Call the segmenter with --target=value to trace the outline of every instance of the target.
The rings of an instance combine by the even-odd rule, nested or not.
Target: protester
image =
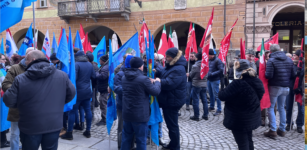
[[[246,54],[246,61],[247,59],[250,63],[250,67],[254,69],[256,72],[257,70],[255,62],[255,52],[252,48],[248,48],[250,49],[247,49]]]
[[[20,133],[18,125],[19,118],[19,112],[17,108],[9,108],[9,111],[7,120],[11,122],[11,133],[10,142],[11,150],[19,150],[19,139]],[[11,87],[16,76],[17,76],[25,72],[26,66],[26,60],[24,57],[20,62],[19,64],[16,64],[11,67],[8,71],[3,82],[2,83],[2,90],[5,92]],[[26,51],[26,55],[32,51],[35,51],[32,49],[27,49]],[[22,58],[21,56],[20,58]]]
[[[91,106],[92,116],[94,116],[94,106],[97,107],[99,106],[99,101],[98,103],[97,97],[98,91],[96,82],[92,82],[91,80],[93,94],[92,99]],[[97,63],[93,61],[94,59],[94,58],[93,54],[89,51],[87,51],[86,55],[88,59],[88,60],[92,65],[94,69],[95,73],[96,72],[99,70],[98,65]]]
[[[297,66],[299,61],[299,57],[301,54],[301,50],[297,50],[293,55],[293,61],[294,63],[293,68],[296,75],[290,79],[290,90],[289,94],[286,99],[286,125],[287,123],[286,130],[289,131],[290,129],[291,118],[292,120],[295,120],[291,117],[293,117],[292,113],[293,111],[294,98],[295,94],[304,94],[304,89],[303,89],[301,84],[302,84],[301,80],[303,80],[304,76],[304,70],[303,72],[304,66],[304,59],[303,62],[302,71],[298,71],[298,67]],[[304,117],[304,100],[301,106],[298,102],[297,104],[298,108],[298,112],[296,121],[297,127],[297,132],[299,133],[303,133]],[[294,85],[295,83],[296,77],[299,77],[300,80],[297,89],[294,89]]]
[[[234,79],[234,72],[233,65],[234,67],[234,62],[230,62],[229,65],[228,71],[227,74],[229,81],[229,85]]]
[[[261,80],[257,78],[256,71],[250,67],[250,62],[244,59],[235,62],[235,67],[234,65],[235,73],[235,80],[227,87],[219,92],[218,96],[221,101],[225,101],[224,115],[224,119],[223,124],[226,128],[232,131],[233,135],[238,146],[239,150],[254,150],[254,147],[252,137],[252,131],[260,126],[261,122],[261,116],[260,101],[265,91]]]
[[[156,76],[161,78],[161,92],[158,98],[159,106],[162,108],[164,117],[167,127],[169,131],[170,142],[168,145],[164,145],[163,148],[168,149],[176,150],[180,149],[180,135],[178,121],[178,112],[181,107],[185,104],[186,98],[186,86],[187,78],[185,70],[186,64],[186,59],[182,56],[182,52],[176,48],[169,48],[166,53],[166,67],[162,70],[156,72]]]
[[[5,68],[6,67],[6,63],[7,61],[5,55],[1,54],[0,55],[0,62],[2,66],[2,68]]]
[[[26,57],[23,57],[17,54],[14,54],[11,58],[11,63],[12,65],[19,64],[20,61],[24,58]]]
[[[75,56],[76,54],[76,53],[80,51],[80,49],[75,47],[73,48],[74,54]]]
[[[125,67],[125,60],[127,56],[127,55],[131,55],[129,54],[125,54],[123,57],[123,62],[118,65],[114,70],[115,75],[116,74],[122,69]]]
[[[286,97],[289,93],[290,78],[295,76],[295,74],[293,68],[293,62],[290,58],[286,56],[284,52],[280,51],[280,46],[277,44],[272,44],[270,47],[271,54],[269,60],[267,61],[266,68],[265,76],[268,80],[269,91],[270,97],[271,106],[268,109],[268,115],[269,119],[270,129],[269,131],[264,133],[264,136],[269,137],[275,139],[277,136],[277,134],[282,137],[286,136],[285,135],[286,117],[284,106],[285,104]],[[276,124],[276,120],[274,112],[274,109],[276,102],[280,117],[280,124],[278,129],[277,130]]]
[[[221,60],[217,57],[216,56],[213,50],[214,49],[209,49],[209,67],[208,78],[207,76],[208,82],[207,81],[208,87],[208,89],[210,97],[210,106],[209,111],[214,111],[215,109],[215,100],[217,103],[217,110],[214,116],[220,115],[222,111],[221,101],[219,100],[218,96],[220,80],[221,74],[223,74],[223,64]]]
[[[150,103],[148,99],[150,95],[154,96],[158,96],[161,90],[161,85],[159,77],[156,80],[149,78],[143,74],[143,66],[144,64],[142,59],[138,57],[133,57],[130,61],[130,68],[126,68],[124,72],[124,76],[122,78],[122,91],[123,95],[122,108],[122,113],[124,122],[123,125],[122,139],[121,150],[129,150],[131,147],[131,143],[133,139],[134,133],[136,137],[137,149],[142,150],[146,150],[146,139],[148,128],[148,123],[150,116]]]
[[[44,53],[40,51],[31,51],[26,56],[26,65],[27,67],[25,73],[19,75],[15,78],[11,87],[5,92],[3,100],[6,105],[11,108],[18,108],[20,117],[18,124],[20,131],[20,136],[23,150],[38,150],[41,144],[41,149],[49,149],[56,150],[58,145],[58,139],[60,131],[62,127],[62,120],[64,105],[72,100],[75,95],[75,89],[68,77],[64,72],[58,70],[53,66],[51,66]],[[30,84],[32,88],[28,88]]]
[[[62,64],[58,58],[56,57],[56,53],[52,53],[54,54],[51,54],[50,59],[51,63],[54,64],[57,69],[61,70],[62,68]]]
[[[108,55],[103,55],[105,56],[100,57],[100,64],[101,66],[98,72],[96,72],[97,80],[98,88],[97,86],[99,93],[100,91],[99,102],[100,102],[101,118],[102,118],[101,121],[96,124],[97,126],[106,125],[106,116],[107,108],[108,92],[107,88],[108,88],[109,71],[108,60]]]
[[[260,58],[260,51],[257,51],[255,57],[255,62],[257,62]]]
[[[87,58],[83,51],[78,51],[75,55],[75,61],[76,79],[77,97],[76,104],[74,104],[73,108],[68,114],[68,127],[67,132],[63,135],[60,137],[63,139],[69,140],[73,140],[73,137],[72,132],[75,121],[75,116],[78,112],[79,106],[82,106],[85,112],[86,116],[86,131],[82,134],[86,137],[89,138],[91,137],[91,133],[90,133],[92,117],[91,108],[91,104],[90,100],[92,96],[92,93],[90,85],[90,81],[96,81],[96,77],[92,64],[89,63]]]
[[[200,52],[196,54],[197,62],[193,65],[191,70],[189,74],[187,74],[192,80],[192,92],[193,104],[194,116],[191,116],[190,119],[195,121],[199,121],[199,96],[198,96],[199,94],[202,101],[203,107],[203,113],[202,117],[204,120],[208,120],[208,112],[207,95],[207,91],[206,93],[207,87],[207,75],[202,79],[201,80],[200,74],[202,57],[202,53]]]
[[[190,109],[189,105],[192,104],[192,99],[194,100],[191,95],[193,94],[191,94],[192,86],[192,79],[189,75],[190,71],[191,73],[192,67],[196,62],[196,56],[195,58],[196,53],[195,52],[191,52],[189,58],[189,62],[187,62],[187,64],[185,68],[186,70],[186,74],[188,79],[186,80],[188,81],[187,84],[187,88],[186,109],[187,110],[189,111]]]
[[[265,60],[267,63],[268,58],[269,60],[270,51],[269,50],[265,50]],[[256,60],[256,64],[255,62],[257,70],[257,75],[259,75],[259,68],[260,58],[257,62]],[[259,55],[260,55],[260,54],[259,53]]]
[[[8,71],[11,67],[11,63],[8,57],[6,55],[5,57],[5,65],[4,63],[5,67],[5,71]]]

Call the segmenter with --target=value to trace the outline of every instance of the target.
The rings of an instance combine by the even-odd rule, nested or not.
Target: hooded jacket
[[[92,92],[90,83],[91,81],[94,82],[96,81],[96,75],[94,71],[94,69],[91,63],[89,61],[88,63],[88,58],[86,56],[83,51],[78,51],[75,55],[75,61],[76,79],[77,97],[77,101],[88,100],[90,100],[92,96]]]
[[[161,83],[157,81],[152,84],[150,80],[147,76],[143,75],[143,73],[141,70],[134,68],[128,68],[124,70],[124,75],[122,78],[122,92],[123,96],[122,107],[123,120],[129,122],[148,122],[150,117],[150,106],[149,95],[156,96],[158,96],[161,90]]]
[[[16,64],[11,67],[8,71],[6,76],[5,77],[4,81],[2,83],[2,90],[5,92],[11,87],[16,76],[25,72],[26,66],[25,62],[25,58],[18,64]],[[9,108],[8,117],[7,115],[7,120],[13,122],[18,122],[19,120],[19,112],[17,108]]]
[[[108,61],[103,65],[102,65],[96,73],[97,81],[97,88],[100,93],[108,93],[107,89],[108,87],[109,71]]]
[[[158,97],[159,106],[163,108],[173,108],[178,109],[182,107],[185,102],[187,93],[186,87],[187,79],[185,68],[187,63],[186,59],[182,56],[182,52],[179,50],[176,57],[168,64],[165,65],[167,66],[160,71],[157,71],[156,76],[160,78],[161,80],[161,92]]]
[[[295,76],[295,73],[293,69],[293,62],[290,58],[286,56],[284,52],[280,51],[276,51],[278,52],[271,53],[270,56],[269,60],[267,61],[266,68],[265,76],[268,80],[268,85],[271,86],[289,87],[290,85],[290,78]]]
[[[258,128],[261,124],[261,116],[260,101],[265,91],[261,80],[257,78],[257,73],[251,68],[247,71],[243,71],[242,76],[241,74],[242,79],[236,79],[231,82],[226,88],[221,90],[218,94],[218,98],[222,101],[225,101],[224,115],[224,119],[223,124],[227,129],[238,131],[242,131],[244,132],[253,130]]]
[[[193,65],[191,70],[190,75],[189,75],[192,80],[192,85],[196,87],[207,87],[207,74],[202,80],[200,76],[201,64],[201,60],[198,61]]]
[[[223,65],[224,66],[222,62],[219,58],[215,56],[211,61],[209,58],[209,64],[208,79],[210,81],[215,81],[220,80],[221,76],[223,73],[223,67],[224,69]]]
[[[47,59],[37,59],[28,65],[26,72],[15,77],[14,81],[12,85],[5,93],[3,97],[3,100],[7,107],[12,108],[18,108],[20,117],[18,124],[20,131],[26,134],[40,134],[49,133],[61,130],[63,126],[63,111],[65,103],[70,102],[74,97],[76,93],[75,88],[69,79],[67,74],[62,71],[58,70],[53,66],[49,62]]]

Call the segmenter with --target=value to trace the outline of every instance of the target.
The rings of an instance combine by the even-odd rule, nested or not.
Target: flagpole
[[[190,58],[191,46],[193,46],[193,37],[191,43],[191,44],[188,57],[188,66],[187,73],[189,73],[189,68],[190,62]],[[187,81],[188,83],[189,76],[187,76]]]
[[[292,130],[292,126],[293,120],[292,121],[293,115],[293,110],[295,102],[295,95],[294,93],[294,98],[292,108],[291,114],[291,118],[289,119],[291,119],[290,124],[290,130]]]
[[[33,20],[34,34],[34,44],[33,42],[34,51],[36,49],[35,42],[36,44],[35,33],[35,13],[34,2],[32,2],[33,12]]]

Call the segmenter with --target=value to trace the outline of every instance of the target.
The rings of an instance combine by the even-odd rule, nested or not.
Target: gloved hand
[[[302,92],[301,88],[296,88],[298,89],[294,89],[294,94],[301,94]]]

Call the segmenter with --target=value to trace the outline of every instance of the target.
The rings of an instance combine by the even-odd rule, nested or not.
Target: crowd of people
[[[231,131],[240,150],[250,150],[254,149],[252,137],[252,131],[266,124],[266,116],[268,116],[270,130],[263,135],[275,139],[277,135],[283,137],[290,128],[291,121],[293,124],[292,112],[294,100],[294,94],[303,94],[303,80],[299,82],[299,87],[293,90],[296,77],[303,79],[304,74],[297,66],[301,50],[297,50],[293,55],[284,53],[277,44],[272,44],[269,50],[265,51],[266,70],[265,76],[268,80],[268,84],[271,106],[266,109],[260,110],[260,102],[265,92],[262,82],[258,77],[259,73],[259,54],[252,49],[246,49],[246,59],[240,59],[240,55],[234,60],[229,62],[227,70],[213,49],[209,49],[209,73],[202,79],[200,75],[202,59],[202,51],[195,53],[190,53],[189,60],[186,60],[181,51],[176,48],[171,48],[166,51],[165,58],[155,53],[154,69],[156,79],[147,78],[147,59],[145,55],[141,58],[126,54],[123,59],[124,61],[115,69],[114,84],[114,91],[116,95],[116,103],[118,124],[117,133],[118,149],[127,150],[133,149],[144,150],[149,142],[149,128],[148,123],[151,112],[150,108],[149,95],[156,96],[168,130],[170,141],[167,145],[162,139],[162,123],[159,124],[159,144],[165,149],[180,150],[180,133],[178,121],[180,115],[179,110],[185,105],[188,112],[191,104],[195,115],[190,116],[191,121],[208,120],[210,116],[208,112],[214,112],[213,116],[224,114],[223,125]],[[0,54],[0,68],[5,69],[7,74],[2,82],[3,98],[4,103],[9,109],[7,120],[11,122],[10,135],[10,143],[6,137],[7,130],[1,133],[1,148],[10,146],[12,150],[20,149],[27,150],[35,150],[41,146],[43,150],[57,150],[59,137],[65,140],[73,140],[73,130],[84,130],[83,135],[87,138],[91,138],[91,128],[93,119],[94,107],[100,107],[101,113],[101,120],[95,125],[100,126],[106,125],[107,102],[110,91],[108,84],[109,77],[108,54],[99,58],[100,68],[97,63],[93,62],[95,56],[90,52],[85,53],[77,48],[74,48],[75,64],[76,78],[76,89],[65,72],[60,71],[63,64],[56,56],[56,52],[52,54],[49,61],[41,51],[28,48],[25,58],[15,54],[9,61],[4,55]],[[296,122],[298,134],[303,132],[304,118],[304,106],[299,104]],[[72,100],[76,94],[77,98],[72,110],[63,113],[64,105]],[[281,120],[278,128],[276,124],[276,106]],[[203,107],[203,114],[200,114],[200,99]],[[225,102],[225,108],[222,108],[222,101]],[[21,140],[22,146],[18,145]],[[165,60],[165,64],[161,61]]]

